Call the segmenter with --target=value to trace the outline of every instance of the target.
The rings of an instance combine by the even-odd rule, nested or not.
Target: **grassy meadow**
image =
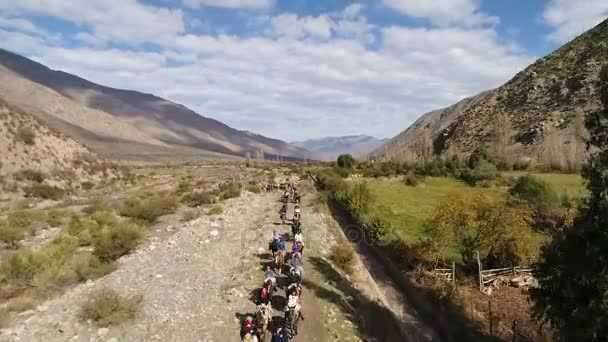
[[[423,183],[415,187],[407,186],[400,178],[382,179],[366,179],[373,198],[370,208],[369,217],[381,217],[390,222],[392,227],[399,231],[406,241],[411,242],[417,241],[424,237],[424,222],[433,215],[438,204],[460,195],[473,195],[482,193],[493,196],[499,196],[509,191],[507,186],[496,187],[472,187],[463,182],[453,178],[441,177],[427,177]],[[547,182],[560,194],[566,193],[573,197],[581,197],[585,192],[583,181],[579,175],[556,174],[543,174],[539,173],[533,175]],[[514,178],[527,174],[523,172],[510,172],[504,174],[505,178]]]

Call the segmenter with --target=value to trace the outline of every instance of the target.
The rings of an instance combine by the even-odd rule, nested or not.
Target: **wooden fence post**
[[[455,283],[455,262],[453,262],[452,265],[452,281],[454,285]]]
[[[480,259],[479,252],[477,251],[476,253],[478,268],[479,281],[479,285],[480,291],[483,291],[483,280],[482,267]]]
[[[489,327],[490,335],[492,336],[494,335],[493,326],[493,318],[492,307],[492,303],[491,296],[488,296],[488,303],[489,321]]]

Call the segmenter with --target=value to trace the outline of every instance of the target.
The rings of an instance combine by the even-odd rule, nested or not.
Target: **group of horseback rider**
[[[289,265],[285,265],[287,244],[283,236],[275,231],[269,244],[269,249],[272,253],[274,267],[268,265],[264,272],[264,283],[259,295],[259,304],[257,308],[255,323],[253,317],[249,316],[245,319],[244,331],[242,332],[243,340],[247,342],[251,341],[264,340],[268,326],[274,315],[271,299],[273,293],[277,291],[277,277],[283,276],[283,269],[287,266],[289,270],[286,276],[287,284],[285,290],[287,302],[283,309],[284,315],[283,324],[278,326],[272,333],[272,342],[287,342],[297,334],[297,328],[299,320],[302,316],[300,300],[302,293],[303,259],[304,246],[300,218],[301,211],[299,206],[300,196],[294,184],[285,183],[280,185],[281,189],[285,190],[282,200],[283,204],[279,212],[283,225],[287,217],[287,207],[290,200],[295,204],[293,217],[291,221],[292,242]]]

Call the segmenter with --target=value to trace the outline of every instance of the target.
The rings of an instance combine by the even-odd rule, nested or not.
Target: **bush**
[[[116,269],[116,265],[111,262],[107,263],[103,262],[96,256],[90,253],[86,253],[75,256],[72,262],[72,266],[80,281],[82,281],[91,279],[92,280],[100,278],[107,274],[111,273]]]
[[[196,207],[204,205],[211,204],[215,201],[215,197],[211,193],[204,191],[197,191],[195,192],[191,192],[184,195],[181,200],[184,203],[191,207]]]
[[[7,222],[9,225],[25,229],[29,229],[34,222],[41,221],[45,219],[44,212],[37,210],[18,210],[9,214],[7,218]]]
[[[355,260],[355,253],[352,247],[346,243],[344,244],[337,244],[332,246],[329,257],[338,267],[348,274],[352,273]]]
[[[182,215],[182,220],[185,221],[191,221],[199,217],[200,217],[201,214],[199,210],[195,209],[191,209],[189,210],[185,210]]]
[[[66,232],[77,239],[80,245],[90,245],[93,241],[94,238],[98,236],[101,232],[101,228],[99,224],[95,221],[89,217],[81,217],[74,215],[71,219],[66,228]]]
[[[211,215],[219,215],[223,213],[223,209],[222,206],[218,205],[215,205],[209,209],[208,214]]]
[[[406,186],[407,185],[408,186],[415,187],[419,185],[424,182],[424,177],[413,173],[409,173],[411,174],[406,175],[403,180]]]
[[[99,326],[107,326],[120,324],[128,320],[133,319],[141,306],[142,301],[142,297],[138,295],[128,297],[120,295],[115,290],[104,288],[99,290],[92,292],[89,299],[81,305],[82,315],[83,319],[93,321]]]
[[[93,240],[94,251],[94,255],[104,262],[109,262],[114,261],[135,249],[139,242],[144,237],[144,231],[140,226],[131,222],[124,222],[114,226],[104,228],[97,238]]]
[[[87,191],[92,189],[95,185],[93,182],[87,181],[85,181],[80,184],[80,185],[83,190]]]
[[[47,177],[47,175],[42,172],[36,170],[28,169],[24,169],[14,174],[14,178],[20,181],[28,180],[33,182],[40,183],[44,181]]]
[[[12,284],[18,282],[24,282],[32,280],[36,275],[43,271],[48,260],[40,253],[36,253],[27,251],[29,252],[17,252],[13,253],[0,263],[0,282]]]
[[[241,186],[239,183],[231,182],[232,183],[228,183],[220,185],[219,188],[220,193],[219,196],[222,200],[239,197],[241,194]]]
[[[22,188],[25,193],[25,197],[35,197],[44,199],[59,200],[65,195],[65,190],[54,186],[47,185],[47,184],[38,183]]]
[[[20,127],[15,134],[15,140],[18,142],[22,142],[27,145],[34,145],[35,143],[36,134],[34,130],[32,128],[28,127]]]
[[[465,265],[472,266],[476,264],[475,252],[479,252],[481,258],[488,267],[507,267],[520,264],[529,264],[537,259],[540,250],[541,238],[529,228],[532,221],[532,212],[525,206],[512,206],[506,199],[485,195],[476,195],[451,198],[439,205],[435,214],[426,224],[426,233],[430,238],[431,245],[438,249],[436,255],[445,256],[448,251],[457,250],[462,256]]]
[[[248,184],[247,185],[245,189],[250,192],[253,193],[257,194],[261,192],[261,187],[257,184],[253,182]]]
[[[509,191],[511,195],[521,198],[533,204],[543,204],[552,205],[559,204],[561,201],[560,197],[557,193],[551,186],[551,185],[531,175],[527,175],[520,177],[519,176],[511,187]]]
[[[111,207],[100,198],[94,198],[87,207],[86,207],[81,211],[86,214],[91,214],[98,211],[109,210],[111,210]]]
[[[337,159],[336,165],[340,168],[349,170],[352,169],[355,164],[355,161],[353,157],[349,154],[341,154]]]
[[[498,173],[495,165],[489,162],[483,159],[478,162],[474,163],[477,165],[475,169],[463,169],[460,175],[460,179],[464,181],[468,184],[472,186],[476,186],[481,185],[488,184],[489,181],[493,181],[499,177],[499,173]]]
[[[0,240],[6,244],[10,247],[13,248],[17,247],[18,242],[22,240],[25,236],[25,230],[21,227],[14,225],[9,224],[6,220],[0,220]]]
[[[66,211],[61,209],[53,208],[48,211],[46,215],[46,222],[52,227],[58,227],[62,225],[63,223],[63,219],[66,215]]]
[[[153,195],[147,198],[143,199],[135,197],[125,200],[120,207],[119,211],[120,215],[144,221],[150,223],[155,222],[158,217],[169,214],[174,212],[177,206],[177,202],[175,198],[171,196],[167,196],[161,197],[157,195]]]

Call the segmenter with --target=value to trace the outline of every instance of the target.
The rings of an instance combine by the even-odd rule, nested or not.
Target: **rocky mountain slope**
[[[199,156],[216,157],[224,155],[243,156],[248,153],[254,155],[262,150],[266,156],[280,155],[290,158],[307,158],[310,154],[305,150],[288,144],[282,141],[247,132],[234,129],[216,120],[204,117],[186,107],[152,95],[134,91],[109,88],[61,71],[52,70],[43,65],[0,48],[0,94],[10,103],[27,109],[55,128],[104,153],[119,157],[133,157],[145,155],[152,157],[165,156]]]
[[[569,144],[573,139],[574,118],[578,114],[583,114],[599,109],[597,78],[600,66],[608,60],[608,19],[545,57],[538,60],[502,86],[463,100],[449,107],[424,114],[410,127],[392,139],[375,153],[394,157],[419,154],[421,145],[431,145],[434,154],[444,154],[450,151],[466,154],[479,146],[489,147],[495,140],[496,124],[500,118],[506,118],[510,124],[512,132],[512,148],[518,156],[538,157],[547,147],[560,149]],[[549,132],[557,132],[558,138],[547,140]]]
[[[385,139],[378,139],[374,137],[365,135],[350,135],[352,136],[333,137],[329,137],[318,139],[312,139],[300,142],[294,142],[293,145],[298,146],[311,151],[316,159],[327,160],[334,160],[341,154],[350,154],[357,157],[362,156],[371,152],[389,140]]]

